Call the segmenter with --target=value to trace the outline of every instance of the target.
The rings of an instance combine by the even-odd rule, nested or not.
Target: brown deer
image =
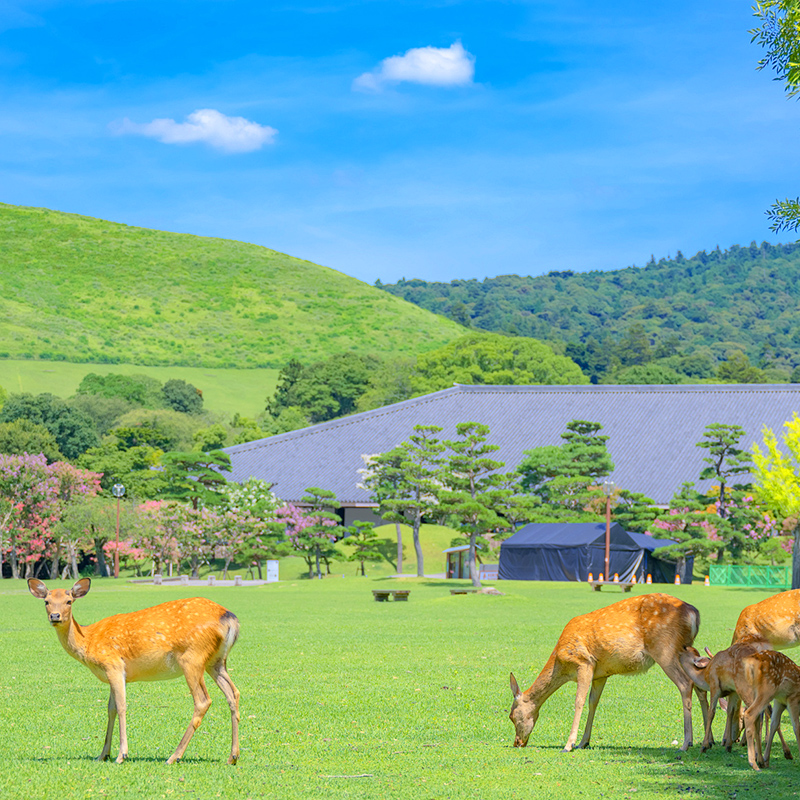
[[[744,717],[749,763],[754,770],[768,766],[772,742],[779,725],[783,710],[788,707],[797,742],[800,746],[800,668],[784,654],[771,650],[762,650],[741,658],[738,668],[735,672],[736,690],[746,707]],[[770,703],[774,703],[765,754],[762,755],[760,716]]]
[[[703,657],[694,647],[688,646],[680,656],[681,665],[698,688],[710,693],[709,711],[706,716],[705,735],[700,752],[708,750],[713,745],[712,726],[717,704],[722,697],[728,697],[727,720],[722,743],[730,753],[733,742],[738,738],[739,726],[740,696],[737,690],[737,673],[740,669],[743,659],[755,653],[771,649],[770,644],[762,639],[748,637],[711,657]],[[781,741],[785,758],[791,760],[791,754],[778,727],[777,731]]]
[[[629,598],[573,619],[567,623],[549,659],[531,687],[522,693],[512,673],[509,679],[514,700],[509,717],[515,727],[514,747],[525,747],[538,718],[542,704],[567,681],[577,681],[577,689],[573,725],[563,751],[571,751],[576,743],[582,710],[588,695],[589,709],[584,734],[577,748],[589,746],[595,712],[607,679],[610,675],[643,673],[656,662],[678,688],[682,696],[684,723],[684,739],[681,751],[692,745],[691,700],[693,684],[680,665],[679,657],[685,647],[692,644],[699,627],[699,613],[696,608],[669,595],[657,593]],[[705,695],[699,695],[705,720]]]
[[[193,717],[177,748],[166,762],[170,764],[180,759],[211,703],[203,678],[204,671],[210,675],[223,693],[230,707],[232,723],[232,745],[228,764],[236,764],[239,754],[239,692],[231,680],[226,668],[226,659],[238,636],[240,623],[234,614],[210,600],[198,597],[172,601],[139,611],[112,616],[82,627],[72,616],[73,601],[86,595],[91,587],[91,579],[85,578],[76,582],[70,590],[48,589],[42,581],[29,578],[28,585],[33,596],[44,600],[48,618],[64,649],[102,681],[109,684],[108,721],[104,745],[98,760],[106,760],[110,752],[115,718],[119,717],[120,748],[116,761],[121,764],[128,755],[126,724],[126,682],[141,680],[164,680],[184,676],[194,701]]]
[[[748,637],[761,639],[769,643],[774,650],[784,650],[800,645],[800,589],[781,592],[755,604],[745,607],[740,614],[732,638],[732,645]]]

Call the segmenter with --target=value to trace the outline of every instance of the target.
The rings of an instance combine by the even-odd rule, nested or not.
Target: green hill
[[[672,343],[664,349],[691,353],[704,348],[716,361],[724,360],[729,350],[739,349],[763,366],[789,370],[800,363],[800,244],[773,245],[752,243],[749,247],[734,246],[727,250],[702,251],[688,259],[679,254],[674,258],[614,271],[578,273],[563,271],[536,277],[507,275],[482,280],[458,280],[447,283],[434,283],[416,279],[380,286],[387,292],[475,328],[533,337],[544,341],[574,343],[601,342],[606,350],[612,349],[636,323],[641,324],[652,345]],[[580,351],[567,349],[574,358]]]
[[[458,325],[336,271],[258,246],[239,242],[145,229],[45,209],[0,205],[0,358],[46,360],[108,364],[173,365],[199,367],[276,368],[294,357],[305,363],[343,352],[412,355],[437,348],[464,333]]]

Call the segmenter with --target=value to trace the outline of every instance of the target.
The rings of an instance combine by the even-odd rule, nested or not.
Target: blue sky
[[[754,70],[760,53],[746,32],[754,24],[748,0],[663,0],[489,2],[368,0],[270,3],[235,0],[71,0],[0,1],[0,202],[58,209],[141,226],[254,242],[332,267],[369,283],[415,277],[437,280],[619,268],[674,254],[772,240],[764,211],[775,198],[800,194],[800,148],[796,147],[800,108],[767,73]]]

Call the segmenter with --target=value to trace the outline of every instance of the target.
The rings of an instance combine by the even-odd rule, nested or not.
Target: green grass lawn
[[[504,596],[450,596],[451,580],[331,578],[321,581],[291,580],[258,588],[210,588],[146,587],[98,579],[87,597],[76,603],[75,617],[83,623],[191,594],[209,596],[237,613],[242,634],[229,659],[229,670],[241,693],[241,760],[236,768],[225,765],[230,743],[230,716],[224,700],[213,683],[208,686],[214,702],[180,765],[165,765],[190,718],[191,702],[183,680],[130,684],[128,696],[129,761],[123,765],[93,761],[102,747],[108,688],[63,652],[47,622],[42,602],[31,597],[22,581],[0,583],[0,647],[4,654],[0,682],[0,796],[6,798],[83,797],[400,798],[782,798],[798,796],[800,765],[774,756],[771,769],[757,774],[749,768],[743,749],[678,752],[682,729],[679,693],[657,666],[644,676],[610,679],[599,708],[591,750],[561,753],[571,722],[575,684],[567,684],[546,703],[527,749],[513,749],[508,674],[511,669],[526,687],[540,669],[569,618],[621,599],[620,592],[593,593],[584,584],[498,582]],[[769,593],[692,585],[667,589],[701,609],[702,622],[697,644],[725,647],[740,609]],[[374,603],[370,589],[398,586],[412,589],[408,603]],[[702,739],[699,709],[695,708],[695,741]]]
[[[266,399],[275,392],[279,369],[232,369],[172,366],[168,367],[146,366],[127,364],[96,364],[25,360],[0,360],[0,385],[9,393],[25,392],[35,394],[48,392],[63,398],[72,397],[83,378],[91,372],[104,376],[110,373],[129,375],[142,374],[155,378],[163,383],[171,379],[185,380],[203,391],[204,409],[231,416],[236,412],[254,418],[265,410]]]

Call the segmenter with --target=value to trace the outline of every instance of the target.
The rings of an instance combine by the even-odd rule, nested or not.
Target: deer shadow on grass
[[[601,744],[581,750],[561,753],[558,745],[536,745],[535,750],[546,751],[548,763],[560,759],[584,759],[601,762],[613,772],[608,783],[619,783],[618,796],[630,796],[622,784],[634,786],[634,792],[658,794],[665,797],[700,798],[707,800],[729,800],[744,791],[750,798],[796,796],[800,770],[797,760],[797,750],[793,747],[794,762],[785,760],[780,752],[773,754],[769,768],[756,772],[748,765],[746,748],[735,745],[730,754],[718,744],[705,753],[700,753],[700,745],[694,745],[686,753],[667,747],[636,747]],[[542,759],[531,758],[522,760],[521,766],[535,771],[542,768]]]

